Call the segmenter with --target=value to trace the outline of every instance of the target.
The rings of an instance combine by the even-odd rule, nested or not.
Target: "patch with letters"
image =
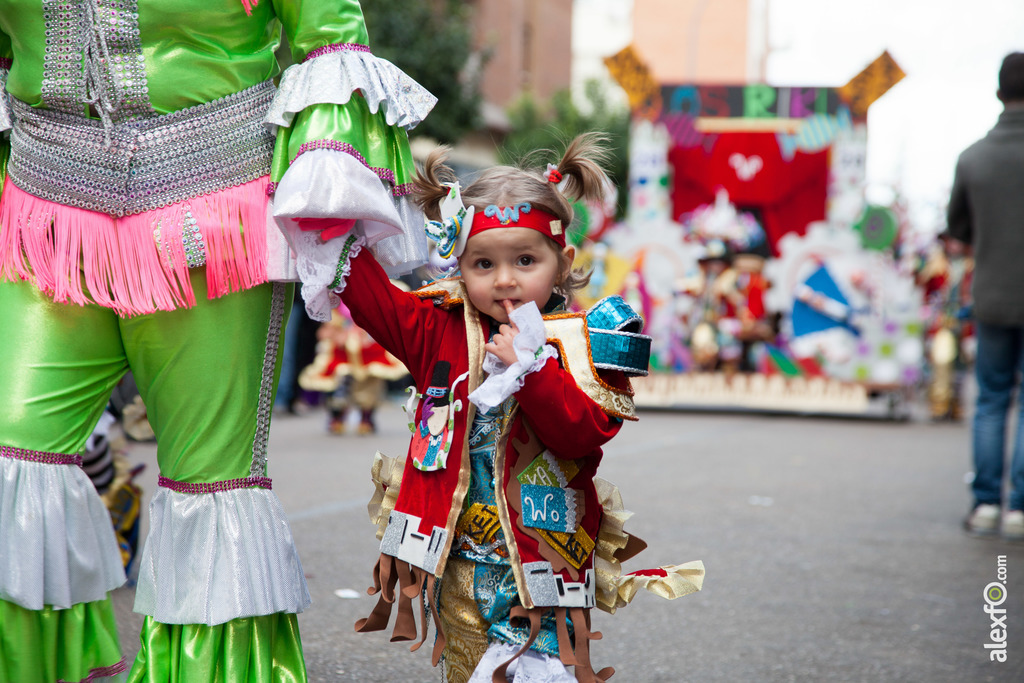
[[[483,546],[492,543],[501,527],[497,507],[474,502],[467,511],[461,515],[457,531],[459,536],[465,536],[478,545]]]
[[[540,486],[528,484],[521,484],[522,521],[525,526],[557,532],[570,533],[577,528],[577,514],[576,491],[572,489],[565,489],[555,486]]]
[[[579,466],[572,460],[561,460],[552,455],[549,451],[544,451],[533,460],[518,476],[519,482],[524,485],[559,487],[567,487],[568,483],[579,471]]]
[[[545,529],[538,529],[538,534],[546,541],[568,562],[577,569],[581,568],[584,563],[594,550],[595,543],[583,529],[579,526],[573,534],[549,531]]]

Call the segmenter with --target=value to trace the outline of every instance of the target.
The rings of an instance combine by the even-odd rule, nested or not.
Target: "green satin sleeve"
[[[41,12],[25,12],[10,16],[0,15],[0,57],[9,58],[17,57],[16,62],[12,67],[7,79],[6,88],[8,93],[32,104],[39,103],[39,91],[42,75],[43,45],[45,45],[45,30]]]
[[[312,51],[325,45],[352,43],[369,46],[369,39],[360,5],[358,0],[273,0],[273,7],[284,28],[289,44],[293,60],[298,64]]]
[[[297,114],[291,127],[279,129],[275,148],[271,174],[272,182],[280,181],[290,164],[301,152],[317,148],[331,148],[342,151],[347,151],[381,176],[386,170],[393,174],[395,186],[410,183],[415,168],[406,133],[401,127],[387,125],[382,110],[372,114],[362,96],[354,95],[346,105],[320,104],[310,106]]]

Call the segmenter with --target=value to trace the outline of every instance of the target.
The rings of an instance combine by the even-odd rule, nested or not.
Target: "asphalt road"
[[[627,424],[608,448],[599,474],[620,486],[626,507],[636,513],[626,527],[649,543],[648,549],[626,564],[626,571],[702,559],[708,572],[702,592],[669,602],[645,593],[613,617],[595,610],[595,628],[605,635],[591,650],[595,668],[615,666],[615,683],[832,681],[967,682],[1024,680],[1024,544],[968,537],[960,527],[970,501],[965,481],[970,469],[968,424],[831,419],[768,415],[642,412],[640,422]],[[376,598],[365,595],[378,548],[365,508],[372,491],[368,470],[374,450],[403,455],[407,442],[404,415],[391,403],[379,412],[380,433],[369,437],[328,435],[323,412],[275,417],[271,434],[270,473],[291,523],[314,602],[299,620],[311,682],[412,683],[441,681],[441,670],[430,667],[428,647],[410,655],[407,644],[389,643],[386,634],[355,634],[352,623],[369,612]],[[984,611],[986,586],[1006,577],[1007,663],[990,662],[992,617]],[[126,655],[134,657],[142,617],[130,611],[135,592],[127,586],[114,593]],[[150,464],[140,480],[149,498],[156,484],[155,446],[135,443],[131,460]]]

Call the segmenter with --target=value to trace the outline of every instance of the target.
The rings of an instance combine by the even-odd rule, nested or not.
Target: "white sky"
[[[770,45],[766,80],[773,85],[841,86],[887,48],[908,75],[869,109],[867,170],[870,193],[883,199],[887,188],[898,185],[910,200],[918,228],[938,228],[958,153],[992,127],[1002,108],[995,96],[998,70],[1003,57],[1011,51],[1024,51],[1024,0],[858,0],[849,3],[836,0],[768,0]]]

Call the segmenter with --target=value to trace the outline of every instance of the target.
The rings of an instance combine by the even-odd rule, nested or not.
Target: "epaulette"
[[[545,325],[549,341],[559,348],[563,365],[573,376],[579,387],[609,414],[623,419],[636,420],[632,388],[627,379],[624,388],[614,387],[600,377],[598,370],[622,372],[627,377],[647,374],[652,338],[640,333],[644,322],[620,296],[605,297],[585,313],[563,313],[545,316]]]
[[[422,299],[432,299],[435,305],[443,309],[448,310],[464,303],[465,295],[463,284],[459,278],[455,277],[436,280],[412,292]]]

